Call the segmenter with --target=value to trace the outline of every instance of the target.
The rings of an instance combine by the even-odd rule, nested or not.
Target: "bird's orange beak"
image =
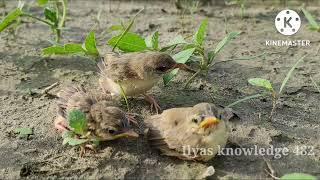
[[[122,133],[115,135],[116,140],[118,138],[126,137],[127,138],[135,138],[139,137],[139,135],[131,129],[128,130]]]
[[[178,68],[187,72],[194,73],[196,73],[196,71],[195,71],[185,64],[181,63],[178,63],[174,65],[174,68]]]
[[[212,126],[219,124],[221,120],[215,117],[209,116],[210,117],[206,117],[199,125],[200,128],[202,128],[206,129]]]

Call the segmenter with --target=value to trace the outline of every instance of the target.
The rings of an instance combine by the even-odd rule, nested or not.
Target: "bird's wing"
[[[88,96],[87,92],[86,91],[83,87],[79,86],[75,87],[68,87],[62,90],[58,93],[58,96],[59,98],[57,103],[58,107],[58,114],[64,118],[66,118],[67,115],[66,114],[68,110],[74,109],[78,109],[85,113],[89,112],[91,105],[94,103],[92,97]]]
[[[131,54],[126,54],[119,56],[118,56],[114,54],[107,54],[104,59],[99,62],[98,65],[100,72],[101,79],[107,78],[111,79],[115,82],[120,81],[135,79],[144,79],[144,73],[143,66],[140,65],[142,56],[141,53],[129,53]]]
[[[146,123],[149,128],[149,134],[148,138],[150,145],[160,150],[164,154],[169,156],[173,156],[177,157],[181,159],[195,159],[199,157],[195,156],[189,156],[183,153],[183,146],[191,145],[189,146],[195,147],[199,140],[199,138],[191,133],[185,123],[186,118],[186,112],[190,110],[189,108],[175,108],[168,110],[164,111],[161,115],[156,115],[152,116],[146,120]]]

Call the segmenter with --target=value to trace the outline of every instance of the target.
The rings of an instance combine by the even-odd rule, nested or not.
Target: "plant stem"
[[[184,87],[185,88],[189,85],[194,78],[203,70],[201,69],[200,69],[190,77]]]
[[[51,27],[55,27],[53,26],[55,25],[50,22],[45,20],[32,15],[33,14],[24,13],[20,15],[23,16],[29,17],[41,22],[46,24]]]
[[[67,4],[67,0],[60,0],[60,1],[62,4],[62,17],[59,23],[58,27],[60,30],[63,26],[64,27],[65,20],[67,11],[67,6],[66,8]]]
[[[256,94],[254,95],[248,96],[242,99],[238,100],[237,101],[230,104],[225,107],[229,108],[238,104],[239,103],[252,99],[260,97],[265,96],[265,94]]]

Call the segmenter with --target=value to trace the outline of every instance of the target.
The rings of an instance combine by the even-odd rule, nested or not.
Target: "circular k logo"
[[[296,12],[292,10],[286,9],[287,10],[283,10],[279,13],[278,14],[275,19],[275,24],[277,31],[284,35],[292,35],[296,33],[299,29],[301,25],[301,21],[300,17]]]

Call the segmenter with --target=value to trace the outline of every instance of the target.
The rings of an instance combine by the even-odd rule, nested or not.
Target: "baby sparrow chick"
[[[167,54],[159,52],[145,52],[143,53],[129,53],[121,55],[111,54],[107,54],[102,62],[98,64],[101,74],[99,81],[100,85],[104,91],[110,92],[113,96],[114,95],[120,96],[122,91],[121,88],[122,88],[126,96],[136,96],[141,94],[145,96],[146,100],[151,103],[151,108],[155,108],[157,114],[160,109],[160,107],[157,103],[154,98],[145,93],[154,86],[162,77],[165,74],[171,70],[178,68],[185,71],[194,72],[194,71],[184,64],[178,63],[175,62],[172,57]]]
[[[148,135],[148,139],[151,145],[152,146],[160,150],[164,155],[176,157],[185,160],[207,161],[213,158],[218,153],[219,147],[223,148],[226,144],[228,137],[228,130],[226,122],[234,116],[230,109],[225,109],[209,103],[201,103],[191,107],[174,108],[162,111],[162,114],[152,116],[146,119],[146,124],[149,129]]]
[[[105,141],[112,140],[123,137],[138,137],[138,134],[134,132],[131,128],[127,117],[126,116],[125,112],[122,111],[112,99],[111,96],[107,96],[92,92],[87,92],[84,88],[80,87],[70,87],[58,93],[59,100],[58,101],[58,116],[54,122],[55,128],[61,131],[68,130],[69,128],[66,121],[67,113],[68,112],[73,109],[78,109],[85,113],[88,124],[88,130],[91,134],[95,136],[101,141]]]

